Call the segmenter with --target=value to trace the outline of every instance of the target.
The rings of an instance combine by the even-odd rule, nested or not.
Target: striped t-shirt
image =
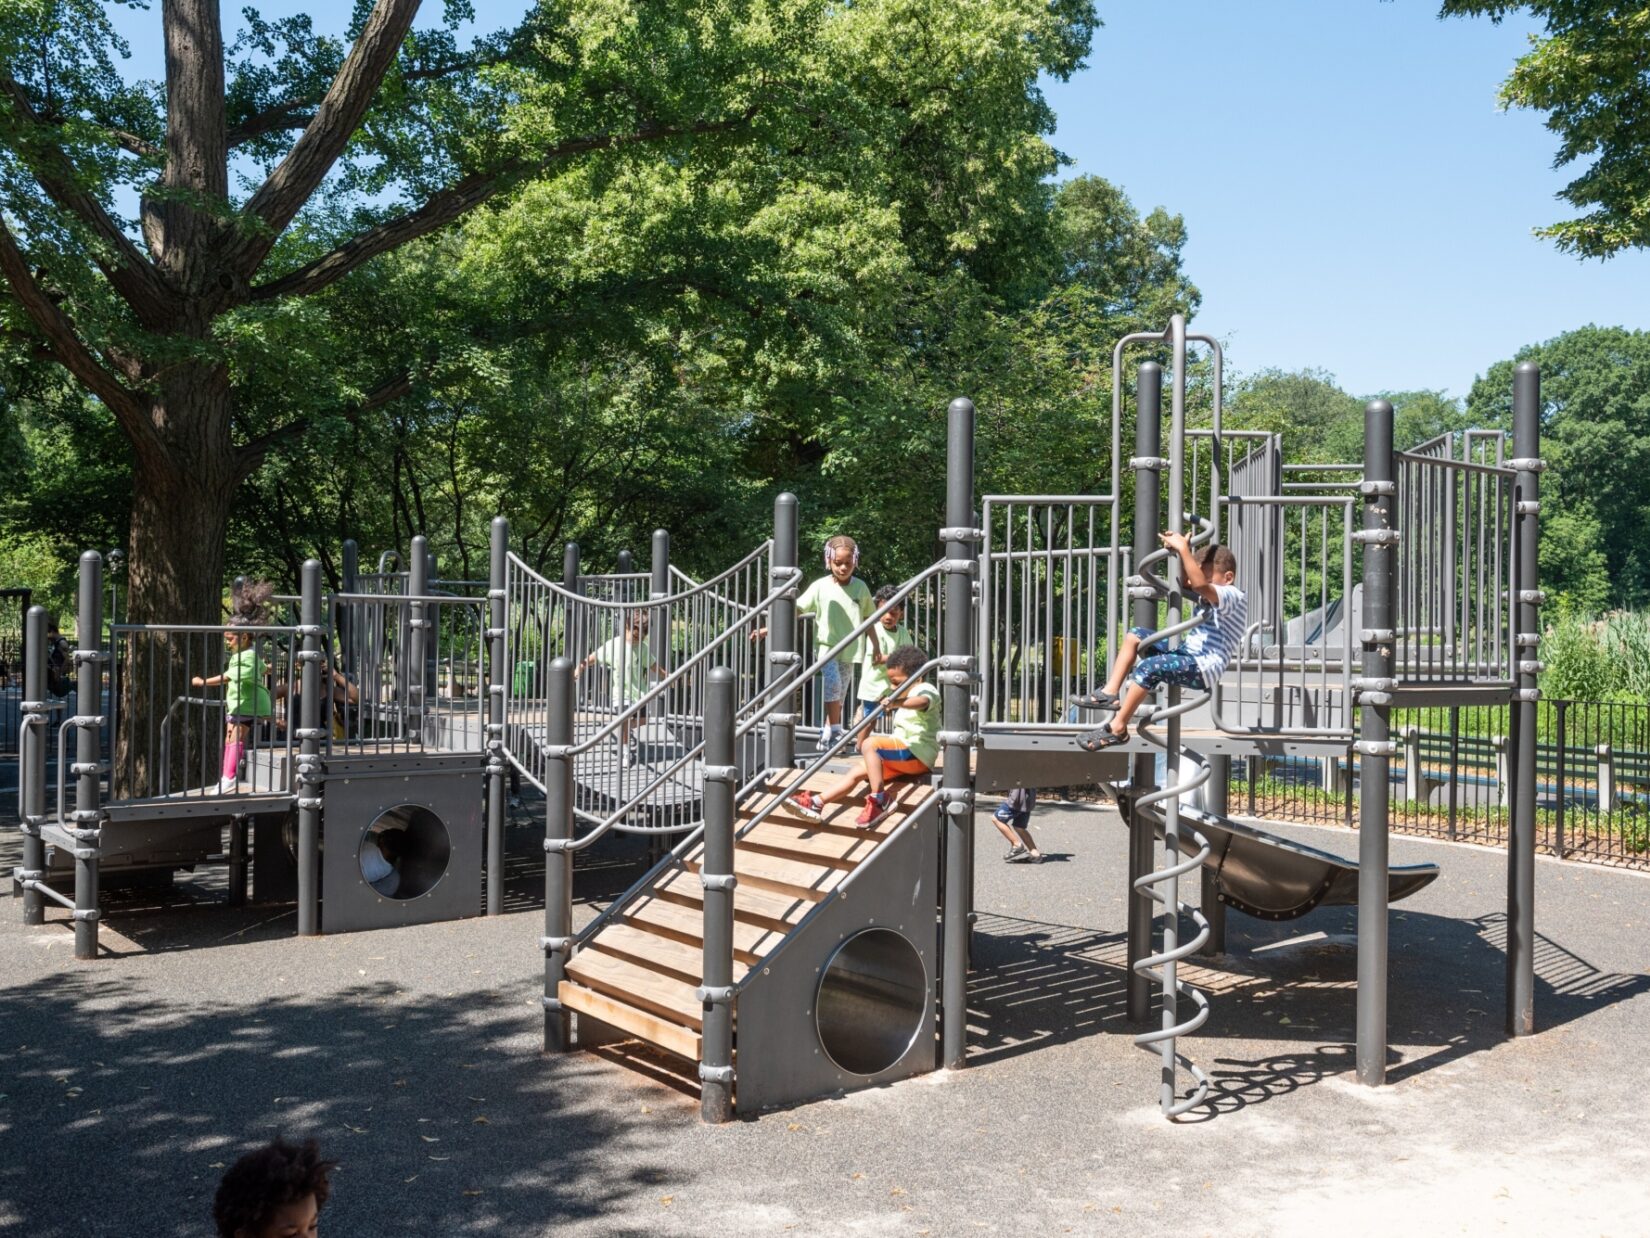
[[[1202,625],[1186,633],[1179,651],[1194,659],[1207,685],[1212,689],[1221,677],[1229,661],[1239,648],[1247,625],[1247,598],[1243,591],[1231,585],[1214,585],[1218,602],[1215,606],[1199,601],[1197,610],[1209,616]]]

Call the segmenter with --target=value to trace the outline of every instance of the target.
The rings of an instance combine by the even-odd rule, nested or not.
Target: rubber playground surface
[[[1393,911],[1390,1087],[1371,1091],[1352,1082],[1354,919],[1351,909],[1320,910],[1286,925],[1230,916],[1228,955],[1190,973],[1214,1002],[1208,1026],[1181,1044],[1214,1078],[1213,1110],[1172,1126],[1156,1115],[1157,1061],[1131,1045],[1123,1010],[1124,831],[1109,806],[1046,805],[1033,821],[1049,863],[1007,867],[985,813],[979,814],[979,891],[969,1068],[708,1128],[678,1088],[596,1055],[541,1056],[541,833],[526,815],[511,830],[510,915],[298,941],[284,908],[224,908],[207,880],[180,882],[174,905],[196,892],[207,905],[153,907],[110,899],[102,960],[76,965],[62,912],[43,929],[24,929],[17,903],[0,903],[0,1235],[207,1235],[211,1194],[226,1163],[277,1132],[316,1136],[341,1164],[322,1234],[559,1235],[1523,1234],[1634,1235],[1650,1227],[1650,1150],[1641,1119],[1650,1069],[1650,875],[1538,860],[1537,1036],[1512,1044],[1501,1039],[1504,858],[1494,851],[1393,837],[1393,862],[1438,861],[1444,876]],[[581,920],[638,874],[620,867],[580,874]],[[1341,830],[1288,827],[1286,834],[1350,856],[1357,838]],[[0,863],[16,862],[16,832],[0,829]]]

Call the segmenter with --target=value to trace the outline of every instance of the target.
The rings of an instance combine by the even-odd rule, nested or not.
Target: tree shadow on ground
[[[607,1069],[584,1055],[545,1059],[524,1027],[520,997],[479,991],[413,998],[386,984],[237,1005],[173,1000],[142,992],[141,985],[91,969],[61,973],[48,984],[0,993],[0,1123],[9,1152],[0,1162],[0,1229],[8,1219],[33,1238],[99,1234],[198,1235],[210,1232],[210,1199],[226,1163],[275,1134],[319,1137],[326,1154],[343,1162],[324,1229],[342,1234],[542,1234],[608,1213],[635,1193],[669,1192],[679,1175],[659,1127],[623,1127],[594,1075]]]
[[[1213,1013],[1203,1028],[1180,1045],[1210,1076],[1212,1093],[1204,1117],[1268,1100],[1355,1069],[1356,938],[1354,909],[1323,909],[1291,926],[1292,935],[1280,938],[1279,927],[1230,917],[1227,955],[1182,964],[1182,977],[1209,996]],[[1126,937],[1122,934],[982,913],[978,920],[969,990],[971,1063],[983,1064],[1103,1032],[1130,1035],[1157,1024],[1160,1008],[1154,999],[1146,1025],[1131,1024],[1127,1017]],[[1412,912],[1393,917],[1390,947],[1388,1082],[1400,1082],[1502,1042],[1506,922],[1503,912],[1466,920]],[[1539,1031],[1554,1028],[1650,991],[1650,976],[1603,972],[1549,937],[1537,934],[1535,1014]],[[1221,1041],[1304,1042],[1301,1047],[1250,1059],[1220,1056]]]

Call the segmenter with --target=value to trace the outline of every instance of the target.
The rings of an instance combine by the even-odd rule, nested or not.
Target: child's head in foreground
[[[295,1146],[278,1137],[267,1146],[241,1156],[225,1173],[214,1198],[213,1215],[219,1238],[314,1238],[318,1231],[318,1215],[330,1196],[330,1176],[337,1163],[322,1159],[317,1142],[312,1139]]]
[[[1234,553],[1228,546],[1222,544],[1206,547],[1199,556],[1201,566],[1209,583],[1217,585],[1232,585],[1235,580],[1237,566]]]
[[[892,631],[904,620],[905,604],[903,600],[892,607],[880,619],[882,626]],[[874,605],[878,610],[888,603],[899,594],[899,587],[894,585],[885,585],[878,589],[873,599]]]

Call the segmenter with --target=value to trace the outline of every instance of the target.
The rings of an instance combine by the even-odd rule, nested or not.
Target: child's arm
[[[1211,584],[1190,544],[1189,538],[1184,533],[1164,533],[1159,535],[1164,545],[1176,552],[1181,561],[1182,571],[1182,583],[1185,589],[1197,595],[1212,606],[1218,606],[1219,600],[1215,587]]]
[[[895,709],[926,710],[930,699],[925,695],[911,695],[907,694],[889,698],[885,703],[888,709]]]
[[[594,651],[581,662],[575,666],[573,674],[575,679],[579,678],[583,671],[593,664],[597,659],[599,651]]]
[[[222,674],[204,678],[200,676],[193,677],[191,681],[192,686],[198,688],[219,686],[225,682],[225,678]]]

